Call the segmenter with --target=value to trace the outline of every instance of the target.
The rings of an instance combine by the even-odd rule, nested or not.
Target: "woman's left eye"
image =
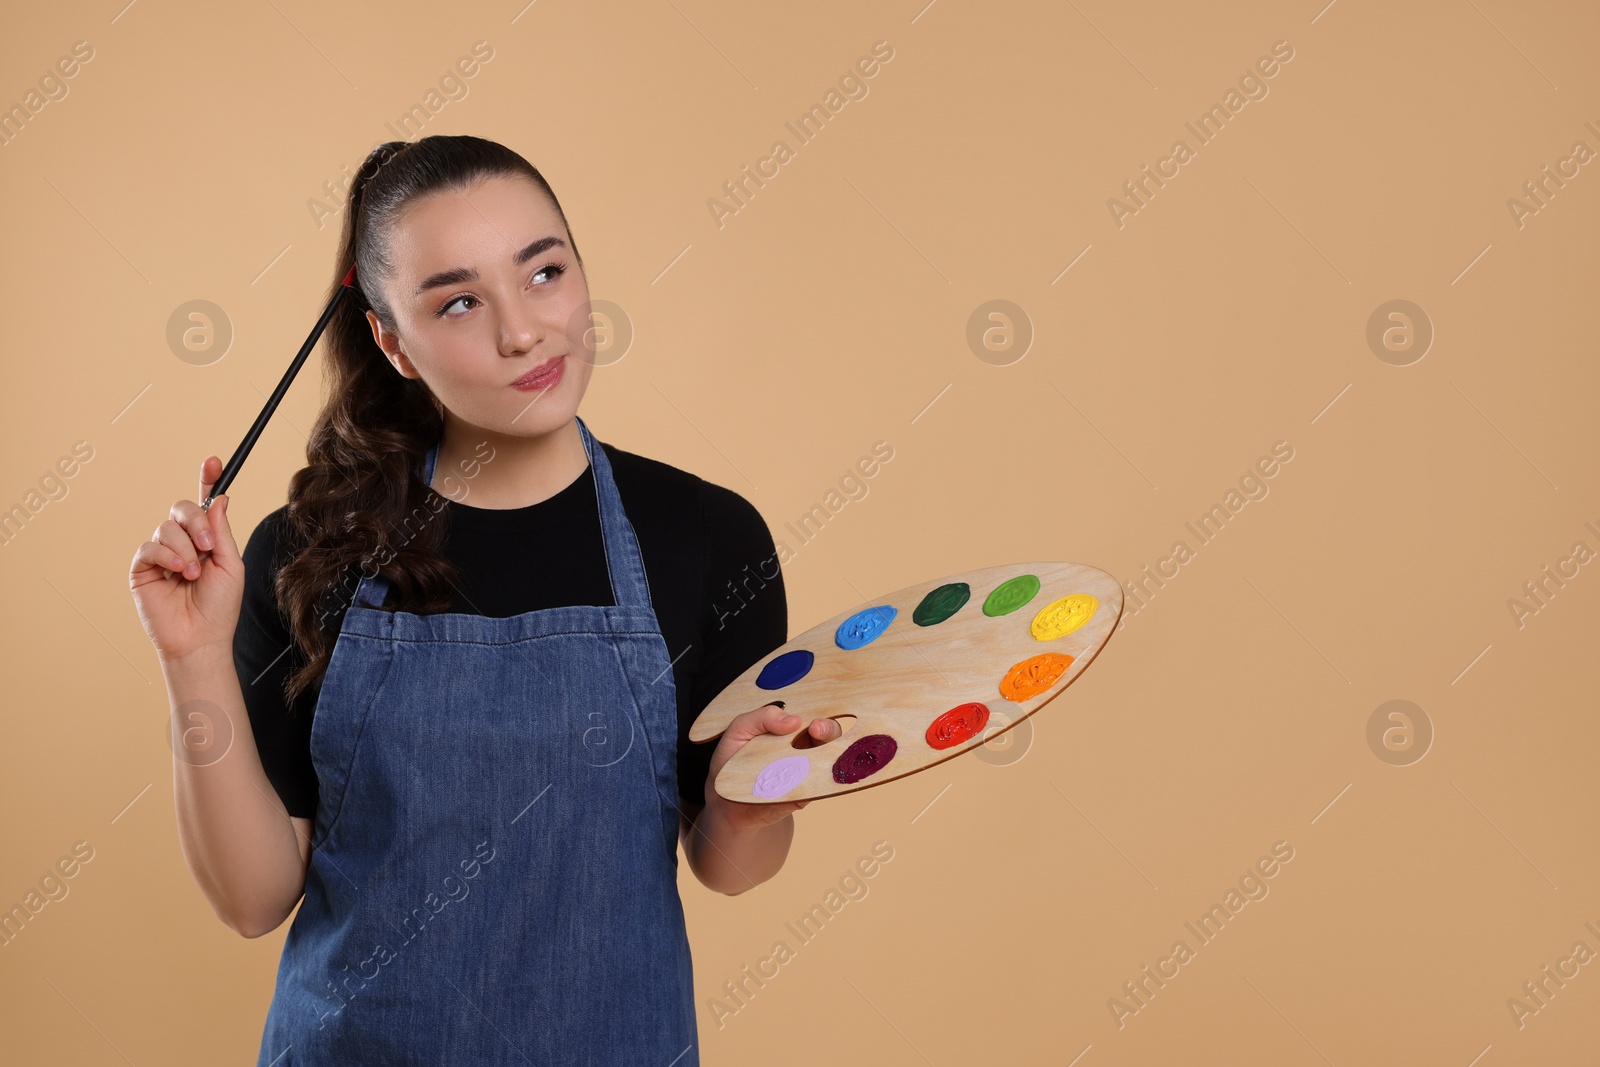
[[[455,317],[447,316],[447,312],[457,303],[463,301],[472,301],[476,304],[482,303],[478,298],[469,294],[460,294],[449,299],[437,309],[435,313],[436,317]],[[534,279],[546,274],[551,275],[548,284],[553,284],[555,280],[565,273],[566,267],[562,264],[552,262],[541,267],[533,274]]]

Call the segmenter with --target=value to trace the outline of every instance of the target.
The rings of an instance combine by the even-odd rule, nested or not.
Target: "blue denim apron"
[[[337,1064],[698,1065],[690,950],[677,885],[677,712],[671,660],[654,612],[635,532],[623,508],[606,455],[579,417],[578,426],[593,471],[614,606],[562,606],[501,618],[453,613],[422,615],[381,609],[389,582],[366,575],[343,621],[314,714],[310,751],[321,786],[304,897],[286,937],[257,1067]],[[507,567],[560,567],[560,556],[506,560]],[[422,478],[431,485],[438,445],[427,453]]]

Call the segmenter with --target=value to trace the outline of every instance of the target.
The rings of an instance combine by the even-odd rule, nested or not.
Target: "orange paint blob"
[[[1006,699],[1015,702],[1022,702],[1048,689],[1058,681],[1074,661],[1072,656],[1058,653],[1043,653],[1019,662],[1011,667],[999,684],[1000,694]]]

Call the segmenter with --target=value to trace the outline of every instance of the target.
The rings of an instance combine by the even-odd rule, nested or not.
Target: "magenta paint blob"
[[[885,734],[874,734],[860,738],[849,746],[835,762],[832,770],[833,778],[837,783],[846,784],[857,782],[875,773],[892,760],[899,746],[892,736]]]

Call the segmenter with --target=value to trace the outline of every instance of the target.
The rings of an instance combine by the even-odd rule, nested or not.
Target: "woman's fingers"
[[[198,578],[200,573],[200,563],[195,546],[185,528],[177,520],[169,519],[159,526],[151,539],[165,547],[182,560],[183,567],[179,568],[185,577],[191,579]]]
[[[725,736],[731,736],[737,744],[742,744],[764,733],[783,735],[793,733],[802,721],[801,717],[788,713],[779,704],[769,704],[750,712],[745,713],[732,720]],[[807,723],[806,730],[813,744],[824,744],[842,736],[843,729],[837,720],[830,718],[816,718]]]
[[[826,743],[842,736],[842,729],[837,720],[830,718],[813,719],[808,728],[811,737],[820,743]]]
[[[131,570],[136,577],[143,570],[161,570],[163,579],[172,573],[182,573],[186,562],[171,549],[156,541],[146,541],[140,545],[136,552]]]
[[[201,509],[198,503],[188,500],[180,500],[172,506],[170,518],[182,526],[198,550],[202,552],[208,552],[215,548],[215,539],[209,514]]]

